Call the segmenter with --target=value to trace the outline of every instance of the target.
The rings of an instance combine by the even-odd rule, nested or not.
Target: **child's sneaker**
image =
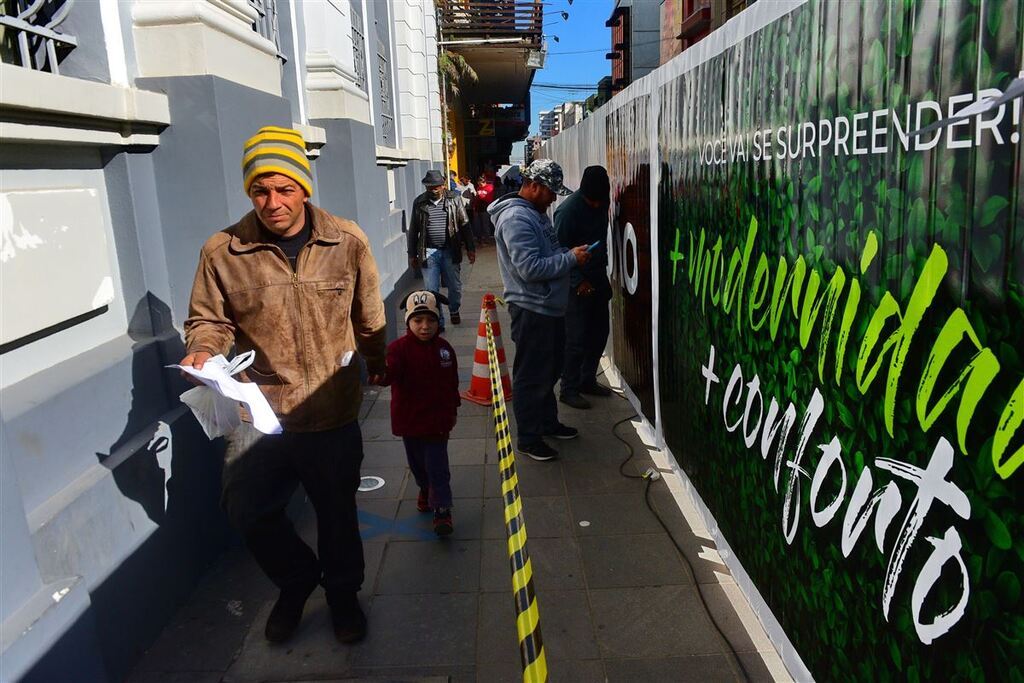
[[[417,500],[417,510],[422,513],[431,511],[429,504],[429,489],[420,489]]]
[[[434,532],[437,536],[442,537],[452,534],[453,530],[452,514],[450,508],[439,508],[434,512],[433,523]]]

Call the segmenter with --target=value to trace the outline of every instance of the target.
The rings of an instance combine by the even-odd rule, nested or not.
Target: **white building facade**
[[[579,123],[585,118],[586,112],[582,102],[576,101],[572,101],[561,104],[561,124],[560,131],[563,131]]]
[[[539,133],[542,139],[546,140],[558,134],[560,130],[560,104],[553,109],[539,112]]]
[[[358,222],[371,241],[390,318],[413,275],[407,270],[405,227],[425,170],[443,167],[435,17],[433,0],[111,0],[35,2],[10,0],[1,9],[7,42],[0,56],[0,280],[3,284],[0,317],[0,520],[4,551],[0,553],[3,680],[121,680],[230,537],[219,509],[220,443],[208,441],[178,397],[185,386],[166,366],[183,356],[181,333],[200,246],[213,233],[234,223],[252,207],[242,191],[241,154],[244,140],[265,124],[296,128],[303,132],[314,174],[314,204]]]

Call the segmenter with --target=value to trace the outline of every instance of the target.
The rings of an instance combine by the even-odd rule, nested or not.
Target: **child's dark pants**
[[[435,438],[403,437],[409,467],[420,490],[429,490],[429,505],[433,509],[452,507],[452,494],[450,484],[450,474],[447,447],[448,438],[444,436]]]

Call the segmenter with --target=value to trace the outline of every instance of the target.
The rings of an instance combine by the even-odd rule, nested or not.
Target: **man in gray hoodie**
[[[546,212],[557,196],[570,194],[563,184],[562,168],[552,160],[539,158],[522,171],[523,185],[517,194],[509,194],[494,202],[488,209],[494,223],[499,268],[511,317],[511,335],[516,350],[512,373],[513,405],[517,423],[519,451],[536,460],[547,461],[557,457],[557,452],[543,441],[544,436],[568,440],[577,436],[579,430],[559,423],[553,388],[561,373],[565,343],[564,319],[568,301],[570,272],[574,266],[586,264],[590,257],[586,244],[568,250],[561,245]]]

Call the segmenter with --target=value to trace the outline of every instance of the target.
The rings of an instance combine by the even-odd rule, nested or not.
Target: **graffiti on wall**
[[[638,97],[611,112],[606,120],[606,136],[608,167],[611,189],[609,236],[609,272],[613,290],[612,317],[613,358],[623,377],[639,400],[644,414],[653,422],[655,416],[652,350],[652,287],[649,275],[651,268],[649,97]]]
[[[816,678],[873,680],[988,679],[1024,681],[1024,472],[1024,213],[1020,97],[940,129],[928,126],[987,97],[998,98],[1023,71],[1024,5],[1006,0],[944,2],[808,3],[664,85],[659,94],[659,374],[664,436],[755,584]]]

